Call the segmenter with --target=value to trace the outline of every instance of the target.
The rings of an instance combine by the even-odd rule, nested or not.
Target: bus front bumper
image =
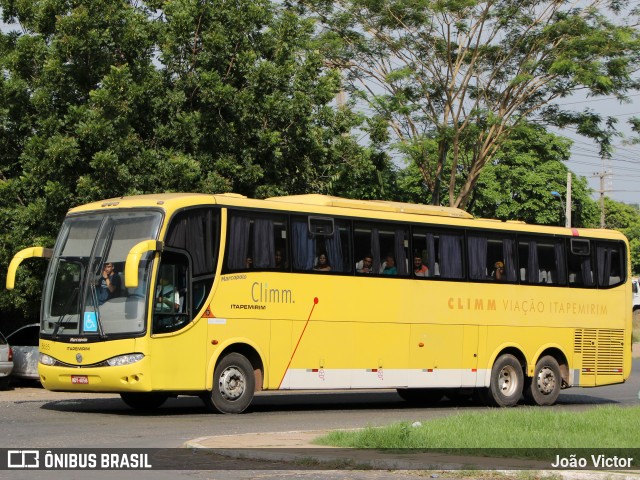
[[[87,367],[48,366],[40,363],[38,369],[41,382],[44,388],[53,391],[102,392],[118,393],[125,392],[151,392],[151,379],[148,373],[147,359],[145,358],[140,361],[129,365],[115,366]]]

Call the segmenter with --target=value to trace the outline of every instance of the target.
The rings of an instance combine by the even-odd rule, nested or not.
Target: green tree
[[[380,196],[384,182],[367,182],[362,189],[356,182],[392,168],[386,157],[360,145],[349,133],[363,120],[348,109],[333,107],[340,81],[338,72],[327,67],[314,38],[313,24],[284,5],[261,0],[223,2],[94,0],[31,2],[0,0],[3,19],[11,28],[0,32],[0,147],[0,266],[0,282],[15,251],[34,244],[51,246],[62,219],[71,206],[95,200],[131,194],[166,191],[236,192],[258,197],[308,192]],[[37,316],[43,265],[34,261],[20,269],[21,291],[0,291],[0,312],[18,310],[33,319]]]
[[[468,211],[478,217],[505,220],[521,220],[531,224],[552,225],[564,225],[564,210],[560,201],[551,196],[551,191],[558,191],[562,198],[566,200],[566,182],[568,169],[564,163],[569,159],[571,142],[565,138],[546,131],[544,127],[536,124],[521,124],[513,131],[483,170],[468,205]],[[598,210],[596,202],[590,198],[591,192],[585,178],[572,176],[572,225],[578,227],[594,227],[598,220]],[[428,202],[431,195],[418,172],[416,164],[412,162],[402,174],[400,181],[405,192],[404,200],[416,202],[426,198]],[[433,141],[430,148],[437,149]],[[446,167],[450,165],[451,160],[447,159]]]
[[[324,27],[326,48],[334,64],[343,70],[347,87],[371,112],[377,135],[382,122],[389,128],[389,144],[415,164],[431,196],[431,203],[440,204],[442,190],[449,205],[465,208],[473,198],[473,191],[482,171],[521,122],[535,118],[543,122],[561,125],[589,121],[590,111],[580,115],[562,111],[555,102],[581,89],[593,96],[615,95],[621,98],[630,90],[639,87],[632,77],[640,62],[640,36],[636,27],[639,10],[627,8],[628,1],[612,1],[606,6],[599,0],[575,3],[563,0],[437,0],[424,2],[349,0],[337,3],[325,0],[305,0],[300,3]]]
[[[366,150],[351,138],[350,132],[361,120],[345,107],[339,109],[332,105],[340,86],[339,71],[328,69],[314,38],[314,24],[284,5],[264,0],[226,2],[223,7],[207,2],[155,2],[162,13],[159,24],[161,34],[159,60],[165,67],[162,71],[163,83],[168,95],[157,99],[157,142],[165,151],[179,152],[196,162],[202,172],[198,190],[212,192],[228,190],[259,198],[276,195],[332,191],[345,171],[377,170]]]
[[[630,205],[607,198],[605,198],[605,227],[618,230],[625,234],[629,240],[630,246],[631,264],[634,275],[640,275],[640,211],[637,205]]]
[[[130,191],[140,173],[136,169],[136,159],[141,156],[148,133],[145,113],[157,74],[153,62],[154,32],[146,10],[121,2],[102,0],[70,3],[61,0],[41,3],[4,1],[0,2],[4,21],[15,28],[0,33],[0,62],[3,74],[0,78],[0,142],[4,150],[0,160],[0,264],[7,266],[12,255],[19,249],[36,244],[51,246],[61,220],[69,207],[98,196],[115,196]],[[30,262],[21,271],[23,288],[18,292],[0,292],[0,309],[5,312],[17,310],[32,318],[37,317],[43,265]]]

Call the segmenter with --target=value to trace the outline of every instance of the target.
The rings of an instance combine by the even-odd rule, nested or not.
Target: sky
[[[587,98],[576,96],[562,100],[559,104],[577,111],[581,111],[588,108],[604,117],[610,116],[618,118],[617,129],[624,135],[615,139],[612,158],[605,170],[608,174],[605,178],[605,195],[611,199],[631,204],[640,204],[640,145],[631,145],[627,143],[632,133],[627,121],[633,117],[640,117],[640,92],[630,92],[629,97],[630,103],[622,104],[613,97]],[[571,152],[571,158],[567,163],[568,168],[577,175],[586,177],[594,192],[593,198],[599,198],[600,182],[598,174],[604,170],[598,147],[593,141],[576,133],[575,129],[563,129],[555,133],[570,139],[574,142]]]

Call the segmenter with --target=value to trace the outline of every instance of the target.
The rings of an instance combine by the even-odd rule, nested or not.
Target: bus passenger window
[[[352,271],[350,252],[351,232],[350,221],[336,220],[330,218],[306,217],[299,217],[292,217],[291,225],[292,237],[292,260],[294,270],[301,271],[328,272],[347,273]]]
[[[405,276],[409,275],[411,267],[408,253],[409,241],[408,228],[389,224],[379,224],[357,223],[354,226],[354,251],[357,258],[361,259],[356,266],[358,273],[367,273]],[[372,256],[372,264],[370,271],[363,271],[364,258]]]
[[[502,237],[494,233],[491,234],[469,234],[468,239],[469,277],[473,280],[489,280],[503,282],[517,282],[515,240],[506,236]]]
[[[288,270],[287,233],[287,224],[286,217],[278,215],[269,215],[256,212],[248,214],[244,213],[230,212],[228,224],[227,250],[225,267],[227,271],[252,270]]]
[[[518,250],[520,269],[520,281],[523,283],[536,284],[543,284],[566,285],[566,276],[564,241],[547,237],[519,239]]]
[[[598,286],[603,287],[609,287],[618,285],[625,280],[625,268],[623,259],[624,257],[624,245],[618,242],[606,242],[598,241],[596,245],[596,253],[598,277]]]
[[[569,241],[569,251],[567,257],[569,285],[573,287],[595,287],[595,279],[593,273],[593,267],[592,254],[589,240],[583,239],[571,238]]]

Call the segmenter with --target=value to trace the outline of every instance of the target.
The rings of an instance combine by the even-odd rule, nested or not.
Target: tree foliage
[[[531,224],[552,225],[564,225],[564,204],[551,195],[552,190],[559,192],[562,199],[566,199],[567,167],[565,163],[570,157],[570,141],[547,131],[542,126],[535,124],[521,124],[513,132],[482,171],[468,206],[468,211],[478,217],[505,220],[521,220]],[[572,225],[578,227],[592,227],[598,222],[598,207],[590,197],[591,192],[585,178],[572,176]],[[405,194],[403,198],[408,201],[419,202],[421,198],[429,201],[431,194],[423,183],[415,164],[411,164],[401,176],[400,185]],[[449,167],[452,160],[448,158],[444,166]],[[429,148],[437,149],[434,140]]]
[[[0,266],[0,282],[13,253],[32,244],[51,246],[61,221],[69,207],[95,200],[131,194],[166,191],[235,192],[257,197],[314,192],[380,196],[385,183],[376,181],[358,185],[359,178],[392,169],[387,158],[361,146],[349,133],[363,119],[345,108],[334,108],[333,102],[340,85],[339,73],[327,67],[313,38],[313,24],[283,5],[263,0],[234,0],[222,2],[94,0],[31,2],[0,0],[4,22],[9,26],[0,33],[0,148]],[[21,292],[0,291],[0,311],[18,310],[32,318],[36,317],[43,265],[28,261],[20,271]]]
[[[636,275],[640,275],[640,210],[638,205],[630,205],[605,198],[605,210],[606,228],[610,228],[618,230],[625,234],[629,240],[632,272]]]
[[[625,9],[629,2],[530,0],[429,0],[413,2],[394,0],[379,2],[372,0],[301,0],[302,7],[318,20],[324,31],[326,48],[335,65],[343,70],[348,88],[372,115],[371,136],[386,137],[391,146],[415,163],[434,203],[441,203],[442,184],[448,205],[465,208],[471,200],[482,171],[521,122],[535,118],[550,124],[582,123],[590,118],[589,111],[579,114],[562,111],[556,101],[581,89],[593,96],[614,94],[622,99],[629,90],[639,87],[632,77],[640,63],[640,36],[636,26],[638,10]]]

